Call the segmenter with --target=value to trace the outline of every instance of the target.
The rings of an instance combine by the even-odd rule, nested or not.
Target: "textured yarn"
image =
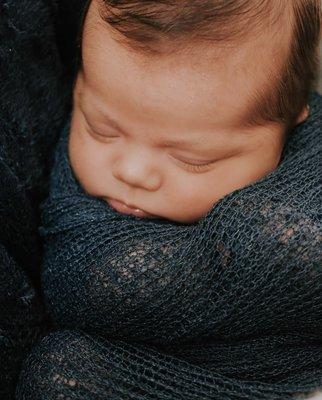
[[[126,399],[240,400],[289,399],[322,387],[322,271],[321,248],[321,148],[322,97],[316,94],[311,97],[311,114],[308,120],[294,131],[285,147],[281,163],[276,170],[260,180],[223,198],[197,223],[186,225],[162,219],[144,219],[118,213],[105,202],[85,193],[71,170],[67,150],[70,121],[66,125],[56,150],[55,164],[51,175],[50,196],[43,206],[42,234],[45,242],[45,256],[42,280],[44,300],[56,330],[39,342],[26,361],[20,379],[17,392],[17,399],[75,399],[79,400]]]
[[[35,342],[49,330],[39,294],[42,259],[42,249],[38,231],[40,221],[39,214],[39,204],[47,195],[50,161],[54,145],[70,111],[70,89],[72,84],[60,59],[60,51],[56,42],[55,22],[59,17],[57,0],[2,0],[0,4],[0,400],[13,400],[22,361],[26,356]],[[65,37],[69,34],[65,28]],[[73,0],[58,0],[68,2]]]

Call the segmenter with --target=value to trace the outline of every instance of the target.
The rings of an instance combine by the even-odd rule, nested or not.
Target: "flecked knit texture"
[[[1,0],[0,5],[0,400],[11,400],[14,396],[16,381],[19,374],[21,362],[36,340],[44,334],[48,328],[39,294],[41,259],[42,255],[38,227],[40,221],[39,204],[47,195],[48,175],[52,150],[70,108],[70,96],[71,80],[62,64],[56,38],[56,19],[59,13],[59,8],[56,0]]]
[[[17,392],[17,399],[58,399],[61,393],[64,399],[171,399],[238,400],[288,399],[322,387],[322,271],[321,248],[321,147],[322,97],[316,94],[311,99],[311,114],[307,122],[296,128],[286,146],[281,163],[276,170],[260,180],[223,198],[197,223],[185,225],[165,220],[151,220],[120,214],[103,201],[86,194],[77,181],[70,167],[67,150],[69,121],[62,134],[51,176],[50,196],[43,206],[43,221],[41,232],[45,241],[45,257],[42,282],[45,303],[57,331],[46,337],[36,346],[26,361]]]

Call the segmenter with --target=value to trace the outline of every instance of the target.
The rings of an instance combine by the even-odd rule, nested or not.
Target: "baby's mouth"
[[[158,218],[158,217],[143,210],[138,208],[129,206],[122,202],[118,200],[110,198],[109,198],[107,199],[106,199],[108,203],[112,208],[121,213],[129,215],[134,215],[138,217],[145,218]]]

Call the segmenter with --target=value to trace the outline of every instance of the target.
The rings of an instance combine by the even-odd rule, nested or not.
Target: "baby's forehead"
[[[268,14],[271,21],[270,28],[257,30],[258,26],[254,23],[254,29],[246,31],[235,40],[201,41],[194,38],[190,42],[186,41],[180,42],[172,41],[173,45],[165,37],[162,44],[167,51],[145,52],[135,46],[132,38],[129,42],[127,37],[106,21],[110,21],[105,13],[97,6],[97,2],[93,1],[88,13],[83,34],[83,43],[82,50],[86,68],[86,52],[88,61],[92,64],[100,52],[108,52],[110,56],[116,57],[115,44],[118,44],[117,51],[122,50],[141,67],[143,71],[156,69],[167,63],[166,68],[169,68],[170,60],[172,65],[177,66],[187,64],[192,68],[199,70],[203,68],[209,70],[213,69],[216,75],[216,68],[221,65],[223,69],[228,71],[232,77],[238,76],[245,81],[245,85],[251,87],[250,81],[258,78],[258,84],[251,95],[252,99],[250,110],[249,121],[263,113],[263,107],[273,108],[274,98],[272,93],[276,88],[289,51],[289,45],[291,34],[289,26],[289,19],[282,14],[280,8]],[[136,80],[134,69],[126,71]],[[282,25],[284,33],[281,38],[277,35],[281,30]],[[260,13],[257,9],[257,16],[265,11],[264,7]],[[227,74],[224,79],[231,81]],[[261,19],[257,19],[258,24],[262,23]],[[237,93],[240,88],[236,87]]]
[[[91,91],[91,98],[88,98],[87,103],[96,104],[96,98],[102,98],[102,108],[120,109],[128,114],[143,113],[146,119],[154,119],[153,114],[160,114],[160,123],[174,116],[179,119],[187,119],[197,115],[203,120],[212,119],[218,125],[225,125],[229,124],[239,126],[249,124],[256,119],[256,114],[260,114],[263,97],[268,95],[271,85],[271,81],[266,79],[264,63],[256,76],[256,71],[247,76],[250,70],[247,66],[249,58],[239,54],[226,58],[224,62],[218,60],[216,64],[203,60],[203,66],[191,65],[191,60],[183,60],[179,55],[174,55],[172,59],[156,61],[149,68],[133,62],[122,52],[118,52],[119,47],[111,49],[104,56],[102,51],[93,52],[89,44],[88,49],[84,49],[83,72],[85,83]],[[115,55],[112,59],[109,55],[110,51]]]

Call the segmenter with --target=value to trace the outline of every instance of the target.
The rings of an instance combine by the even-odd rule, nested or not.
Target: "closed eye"
[[[95,136],[97,136],[101,139],[112,139],[117,138],[120,136],[118,135],[113,135],[99,132],[88,125],[88,129],[89,133]]]
[[[188,160],[191,162],[189,162],[186,160],[178,159],[174,157],[169,155],[169,156],[177,162],[181,164],[187,169],[193,172],[201,172],[205,171],[215,163],[219,160],[204,161],[200,160]]]
[[[84,117],[85,127],[86,130],[90,135],[98,137],[98,139],[106,140],[111,139],[113,139],[118,137],[120,136],[111,134],[103,133],[99,131],[95,128],[93,126],[89,121],[85,113],[82,110],[83,119]],[[115,131],[112,127],[111,130],[111,131]]]

